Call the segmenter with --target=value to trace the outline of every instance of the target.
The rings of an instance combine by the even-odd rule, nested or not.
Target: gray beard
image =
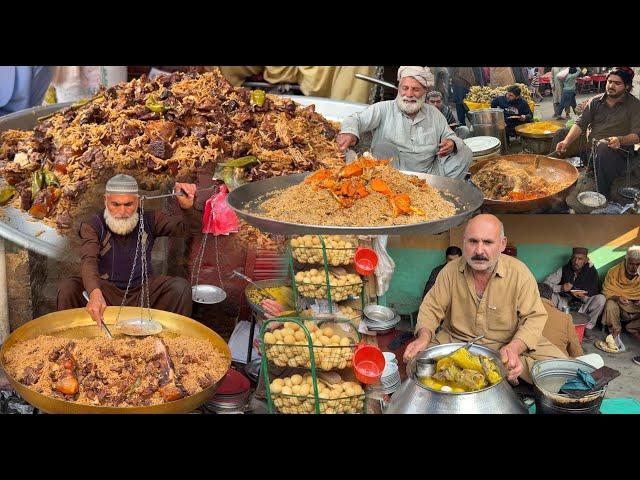
[[[105,207],[104,214],[104,218],[107,225],[110,230],[114,233],[118,235],[127,235],[133,231],[138,225],[139,221],[139,214],[140,213],[136,212],[128,218],[124,219],[119,219],[110,214],[109,210]]]
[[[396,101],[401,111],[409,115],[412,115],[418,112],[425,104],[426,98],[426,93],[424,96],[418,99],[414,102],[408,102],[399,95],[396,97]]]

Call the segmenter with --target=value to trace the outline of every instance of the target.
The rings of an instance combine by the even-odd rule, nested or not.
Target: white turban
[[[414,66],[401,66],[398,70],[398,82],[403,78],[408,77],[412,77],[422,85],[423,87],[427,88],[428,85],[435,86],[435,79],[428,67]]]

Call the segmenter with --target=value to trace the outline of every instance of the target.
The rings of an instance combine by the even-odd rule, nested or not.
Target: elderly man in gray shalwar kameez
[[[428,79],[433,77],[425,68],[416,66],[403,66],[398,70],[399,92],[395,100],[376,103],[344,120],[337,142],[342,151],[358,143],[362,133],[373,131],[372,152],[377,158],[387,158],[392,155],[398,158],[396,165],[399,169],[432,174],[454,178],[463,178],[473,158],[471,150],[448,126],[445,118],[439,110],[426,102]]]

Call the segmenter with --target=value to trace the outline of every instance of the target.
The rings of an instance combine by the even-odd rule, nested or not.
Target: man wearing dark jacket
[[[459,247],[455,246],[451,246],[446,249],[445,256],[445,263],[433,269],[427,282],[424,289],[423,298],[427,293],[433,286],[440,271],[450,262],[462,256],[462,251]]]
[[[588,249],[583,247],[575,247],[570,261],[565,265],[561,267],[547,277],[544,283],[552,287],[554,293],[552,300],[556,308],[562,308],[568,305],[578,306],[578,312],[586,314],[590,318],[585,328],[592,329],[603,310],[606,302],[605,296],[599,293],[599,280],[597,271],[588,258]]]
[[[506,95],[495,97],[491,103],[491,108],[501,108],[504,112],[506,127],[506,132],[508,136],[515,136],[515,127],[519,125],[531,122],[533,118],[533,114],[526,100],[521,97],[521,89],[517,86],[513,85],[508,87]]]

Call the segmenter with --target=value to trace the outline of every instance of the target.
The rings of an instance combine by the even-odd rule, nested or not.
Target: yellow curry
[[[500,371],[494,360],[486,356],[473,354],[464,348],[458,350],[452,355],[440,358],[437,362],[435,373],[431,376],[419,378],[420,382],[429,388],[444,392],[461,393],[479,390],[498,383],[502,380]]]

